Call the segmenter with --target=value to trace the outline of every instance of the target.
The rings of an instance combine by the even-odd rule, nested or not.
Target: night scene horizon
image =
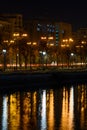
[[[86,14],[87,10],[86,7],[86,3],[79,2],[79,3],[74,2],[70,2],[66,1],[67,2],[62,1],[62,3],[60,0],[59,4],[57,1],[51,2],[50,0],[40,1],[41,0],[35,1],[27,1],[21,0],[23,1],[17,0],[3,0],[0,5],[0,14],[7,13],[11,14],[14,13],[19,13],[23,15],[24,19],[28,19],[32,17],[34,18],[35,17],[47,17],[49,19],[56,20],[54,21],[58,20],[56,21],[66,22],[72,24],[74,30],[76,30],[81,27],[81,28],[86,27],[87,27],[87,19]]]
[[[67,2],[55,0],[51,1],[51,0],[15,0],[1,0],[0,3],[0,130],[87,130],[87,13],[87,4],[80,1],[73,1]]]

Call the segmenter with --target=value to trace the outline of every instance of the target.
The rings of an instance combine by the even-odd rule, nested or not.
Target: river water
[[[33,90],[29,89],[21,91],[20,90],[12,92],[11,91],[6,93],[7,92],[4,93],[0,92],[0,130],[78,130],[87,130],[87,84],[85,83],[78,84],[77,82],[77,84],[65,85],[58,87],[54,89],[54,87],[52,88],[49,87],[49,89],[39,89]]]

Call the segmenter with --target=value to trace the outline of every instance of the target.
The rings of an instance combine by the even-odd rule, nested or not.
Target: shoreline
[[[52,71],[44,72],[46,71],[40,72],[41,71],[36,72],[22,71],[18,71],[8,72],[0,73],[0,88],[1,90],[6,89],[6,90],[9,89],[23,89],[24,87],[27,88],[33,89],[38,88],[36,89],[41,88],[48,88],[52,87],[54,88],[62,86],[62,85],[67,83],[67,84],[71,83],[82,82],[84,81],[87,82],[87,70],[75,71],[74,69],[73,71],[67,70],[69,71],[65,70],[61,70],[63,71]],[[14,86],[16,87],[13,87]]]

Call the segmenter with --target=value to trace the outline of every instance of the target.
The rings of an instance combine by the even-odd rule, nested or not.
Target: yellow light
[[[76,48],[83,48],[83,45],[79,46],[76,46]]]
[[[50,46],[54,46],[53,42],[52,44],[51,42]]]
[[[34,42],[31,44],[35,45],[38,43]]]
[[[13,36],[16,37],[20,36],[20,34],[18,33],[14,33]]]
[[[81,45],[81,48],[83,48],[83,45]]]
[[[67,44],[66,47],[69,47],[69,44]]]
[[[50,40],[53,40],[53,37],[52,36],[47,38]]]
[[[86,44],[86,41],[83,41],[80,43],[85,44]]]
[[[69,47],[69,44],[63,44],[60,46],[64,48],[65,47]]]
[[[65,47],[65,43],[64,45],[61,45],[61,47]]]
[[[27,45],[31,45],[31,42],[27,42]]]
[[[71,38],[67,39],[63,39],[63,42],[73,42],[73,39]]]
[[[8,43],[8,40],[5,40],[2,42],[7,43]]]
[[[44,37],[41,37],[42,40],[46,40],[48,38]]]
[[[68,39],[70,40],[68,41],[73,42],[73,39],[71,38]]]
[[[10,43],[14,43],[14,40],[10,40]]]
[[[24,37],[27,37],[29,35],[25,33],[21,35]]]
[[[63,42],[65,42],[65,39],[63,39]]]

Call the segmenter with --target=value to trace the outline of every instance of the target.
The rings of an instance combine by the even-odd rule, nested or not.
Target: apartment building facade
[[[0,15],[0,16],[3,20],[3,23],[5,21],[9,23],[10,27],[9,26],[10,30],[10,37],[12,37],[13,33],[22,33],[23,31],[23,16],[20,14],[4,14]]]
[[[41,39],[41,37],[45,37],[50,38],[48,37],[53,37],[52,42],[57,45],[61,43],[62,39],[67,38],[71,38],[72,36],[72,28],[71,24],[62,22],[56,22],[52,21],[52,22],[48,20],[44,19],[40,19],[34,20],[35,19],[27,21],[25,28],[29,34],[30,36],[30,40],[33,41],[39,42]],[[46,39],[47,41],[49,40],[47,39]]]

